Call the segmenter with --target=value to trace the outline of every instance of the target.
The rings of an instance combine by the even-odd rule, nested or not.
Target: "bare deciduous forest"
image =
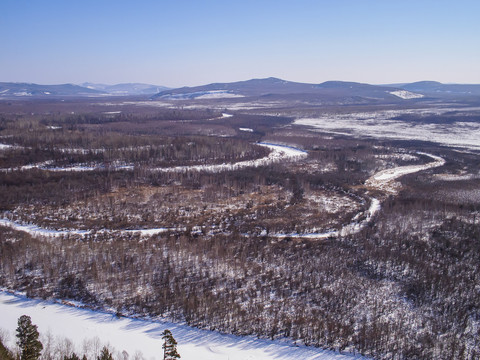
[[[303,344],[368,355],[380,359],[476,359],[480,358],[480,199],[478,151],[463,151],[421,141],[382,140],[327,133],[293,125],[292,110],[245,111],[226,116],[219,110],[166,109],[124,105],[120,114],[108,112],[109,107],[81,100],[68,103],[39,101],[0,103],[0,225],[0,287],[25,292],[32,297],[78,300],[94,308],[114,309],[119,315],[150,316],[185,322],[192,326],[240,335],[252,334],[271,339],[287,337]],[[259,142],[286,145],[305,152],[306,156],[224,171],[161,171],[168,168],[248,162],[272,156],[272,150]],[[382,170],[424,165],[432,161],[425,153],[445,159],[445,164],[406,174],[380,187],[369,186],[367,180]],[[53,232],[49,235],[20,229],[28,224]],[[356,231],[341,231],[349,224],[358,225]],[[375,200],[380,202],[380,211],[370,211]]]

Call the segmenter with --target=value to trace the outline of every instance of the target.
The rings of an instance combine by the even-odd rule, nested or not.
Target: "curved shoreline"
[[[159,359],[163,357],[161,350],[161,339],[163,330],[167,328],[172,331],[178,343],[178,349],[183,359],[212,360],[227,360],[262,359],[266,360],[283,359],[313,360],[354,359],[367,359],[367,357],[317,348],[311,346],[297,345],[290,339],[271,340],[259,339],[254,336],[240,336],[224,334],[216,331],[198,329],[181,323],[176,323],[154,318],[141,319],[133,317],[117,317],[114,310],[94,310],[82,308],[82,304],[71,302],[63,303],[59,300],[47,301],[30,299],[22,295],[9,292],[0,287],[0,313],[2,313],[2,328],[12,335],[17,324],[18,317],[24,314],[29,315],[42,336],[49,332],[60,339],[69,338],[77,351],[81,352],[82,341],[94,338],[111,345],[118,351],[124,350],[133,357],[137,350],[141,351],[144,359]],[[10,336],[11,344],[16,336]]]
[[[267,143],[258,143],[257,145],[263,146],[268,148],[272,151],[265,157],[254,160],[241,161],[236,163],[211,165],[175,166],[177,167],[163,168],[152,168],[151,171],[166,172],[175,172],[184,173],[190,171],[194,171],[217,172],[238,170],[244,168],[264,166],[285,161],[296,161],[308,156],[307,152],[293,147],[282,145]]]
[[[296,161],[309,156],[307,152],[294,147],[283,145],[268,143],[257,143],[257,145],[269,148],[271,151],[267,156],[258,159],[241,161],[234,163],[192,165],[168,167],[159,167],[147,168],[147,170],[156,172],[181,173],[185,173],[191,171],[220,172],[225,171],[232,171],[252,167],[257,167],[264,166],[285,161]],[[54,172],[81,172],[107,169],[113,171],[127,170],[129,171],[134,170],[135,166],[130,164],[114,165],[107,167],[104,165],[84,165],[80,164],[66,167],[47,167],[53,161],[46,161],[41,163],[25,165],[17,168],[8,168],[0,169],[1,172],[23,171],[35,168],[40,170]]]
[[[22,224],[3,217],[0,221],[0,225],[9,227],[19,231],[23,231],[35,236],[62,237],[60,236],[75,235],[85,236],[95,233],[134,233],[143,236],[150,236],[170,231],[185,231],[185,228],[166,228],[134,229],[121,229],[117,230],[107,229],[101,229],[96,231],[90,230],[80,230],[76,229],[58,230],[42,228],[34,224]],[[370,206],[367,210],[357,213],[349,224],[343,225],[341,229],[337,230],[330,230],[318,233],[314,232],[306,233],[279,233],[267,234],[271,237],[282,238],[288,237],[293,238],[325,239],[330,237],[334,237],[352,235],[359,232],[370,223],[374,216],[381,208],[381,202],[376,198],[372,197]],[[390,169],[380,171],[366,180],[365,185],[371,189],[387,192],[389,191],[388,187],[397,179],[402,176],[428,169],[441,166],[445,164],[445,160],[438,156],[422,152],[417,152],[418,154],[428,156],[435,161],[426,164],[402,166]],[[262,145],[275,149],[269,154],[276,153],[272,157],[278,161],[287,158],[292,160],[304,158],[308,153],[298,149],[280,145],[264,143]],[[242,166],[249,167],[245,164],[252,162],[242,162]],[[177,167],[167,169],[171,169],[168,171],[176,171]],[[216,165],[223,168],[226,164]],[[359,223],[356,219],[364,218]],[[182,168],[178,171],[189,171]]]
[[[380,171],[366,180],[365,185],[373,190],[378,190],[388,192],[395,192],[391,188],[393,182],[400,177],[409,174],[445,165],[445,160],[438,156],[423,152],[417,152],[417,154],[428,156],[435,161],[426,164],[401,166],[394,168]],[[284,233],[269,234],[269,236],[280,238],[287,238],[285,237],[296,238],[323,239],[331,237],[345,236],[355,234],[361,231],[364,227],[370,223],[373,217],[381,208],[381,202],[376,198],[372,197],[369,209],[358,213],[352,220],[358,219],[363,217],[365,219],[359,222],[353,221],[346,225],[343,225],[340,230],[331,230],[319,233],[296,233],[282,234]]]

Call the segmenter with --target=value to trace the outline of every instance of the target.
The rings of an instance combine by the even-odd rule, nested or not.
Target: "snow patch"
[[[438,108],[404,109],[400,110],[382,110],[370,112],[362,112],[341,114],[337,113],[326,113],[315,118],[298,118],[293,123],[297,125],[304,125],[318,130],[322,132],[351,136],[362,136],[385,139],[398,139],[415,140],[435,142],[449,146],[457,146],[472,149],[480,149],[480,124],[472,122],[455,122],[447,126],[443,124],[419,123],[412,124],[412,122],[394,119],[403,115],[418,115],[419,117],[445,114],[452,111],[461,111],[468,112],[480,110],[478,107],[440,107]]]
[[[405,153],[393,153],[395,154],[390,154],[374,155],[375,158],[382,159],[398,159],[404,161],[414,161],[418,160],[418,157],[417,156]]]
[[[437,180],[446,181],[466,181],[475,179],[480,178],[480,175],[470,174],[436,174],[432,177]]]
[[[362,230],[367,225],[370,223],[374,215],[381,209],[381,205],[379,200],[375,198],[371,198],[371,203],[369,208],[366,212],[357,214],[354,218],[354,221],[347,225],[342,228],[339,232],[340,236],[344,236],[356,234]],[[355,221],[364,215],[365,219],[361,221]]]
[[[197,99],[208,99],[227,98],[237,98],[244,97],[243,95],[237,94],[227,91],[221,90],[217,90],[219,91],[210,91],[205,93],[205,94],[198,96],[194,97]]]
[[[8,219],[0,219],[0,226],[3,226],[11,228],[15,230],[25,232],[33,236],[39,236],[58,237],[68,235],[87,235],[92,232],[88,230],[64,230],[62,231],[42,228],[36,225],[30,224],[23,224],[17,223]]]
[[[124,164],[113,164],[107,167],[102,164],[97,164],[89,165],[81,164],[63,167],[53,167],[49,166],[54,162],[51,160],[40,163],[25,165],[17,169],[21,170],[21,171],[33,169],[34,168],[46,171],[57,172],[82,172],[108,169],[113,171],[128,170],[133,170],[135,166]],[[13,169],[0,169],[3,171],[10,171],[17,170],[12,168]]]
[[[433,159],[434,161],[426,164],[420,165],[411,165],[398,167],[381,171],[377,173],[371,177],[366,181],[366,185],[377,187],[394,180],[404,175],[413,173],[431,168],[437,167],[441,166],[445,164],[445,160],[441,157],[426,153],[421,152],[417,152],[418,154],[427,156]]]
[[[408,100],[408,99],[412,99],[423,98],[424,96],[424,95],[411,92],[404,90],[396,90],[398,91],[394,91],[388,92],[391,94],[400,98]]]
[[[8,219],[2,218],[4,219],[0,219],[0,226],[3,226],[11,228],[15,230],[25,232],[33,236],[59,237],[71,235],[77,235],[84,236],[96,233],[114,233],[137,234],[141,236],[151,236],[171,231],[185,231],[185,228],[178,229],[162,228],[140,229],[114,230],[104,229],[96,231],[90,230],[67,229],[61,230],[49,229],[43,228],[33,224],[21,224]]]
[[[173,94],[167,94],[160,97],[161,99],[174,100],[201,99],[199,100],[207,99],[211,99],[234,98],[238,98],[245,97],[242,95],[233,93],[233,92],[225,90],[211,90],[209,91],[202,91],[189,93]]]

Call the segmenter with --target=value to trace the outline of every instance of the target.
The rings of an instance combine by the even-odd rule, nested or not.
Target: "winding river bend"
[[[269,154],[265,157],[253,160],[240,161],[235,163],[212,164],[212,165],[205,164],[188,166],[162,167],[156,167],[147,169],[155,172],[172,172],[183,173],[191,171],[206,172],[217,173],[217,172],[238,170],[246,168],[265,166],[272,164],[299,160],[307,157],[308,153],[297,148],[283,145],[268,143],[258,143],[257,145],[263,146],[271,150]],[[101,164],[93,165],[84,165],[80,164],[63,167],[58,167],[52,166],[53,161],[46,161],[41,163],[31,164],[15,168],[8,168],[0,169],[1,172],[23,171],[35,168],[40,170],[54,172],[82,172],[106,169],[105,165]],[[135,166],[131,164],[112,164],[107,170],[114,171],[126,170],[129,171],[134,170]]]
[[[268,147],[272,150],[268,156],[260,159],[229,164],[186,166],[152,169],[157,171],[174,172],[199,171],[215,172],[237,170],[242,168],[263,166],[284,161],[297,161],[303,159],[308,155],[305,151],[295,148],[278,144],[260,143],[260,145]],[[439,167],[445,165],[445,160],[438,156],[418,151],[417,154],[429,157],[434,160],[426,164],[402,166],[380,171],[372,176],[364,183],[368,190],[379,190],[386,193],[395,193],[394,181],[402,176],[432,168]],[[381,208],[381,201],[371,196],[369,208],[355,215],[350,223],[343,225],[341,229],[321,232],[299,233],[269,233],[271,237],[283,238],[287,237],[296,238],[325,239],[325,238],[351,235],[359,232],[370,223],[374,216]],[[0,221],[0,226],[7,226],[19,231],[23,231],[35,236],[44,236],[55,237],[73,235],[87,236],[94,231],[88,230],[68,229],[58,230],[43,228],[33,224],[22,224],[3,217]],[[99,232],[122,233],[136,233],[142,236],[150,236],[170,231],[185,231],[185,228],[153,228],[147,229],[110,230],[105,228]],[[57,171],[66,171],[62,169]]]
[[[0,312],[2,316],[1,328],[8,330],[15,329],[17,317],[23,314],[30,315],[34,323],[38,324],[41,332],[52,332],[56,336],[66,336],[76,341],[76,346],[80,346],[81,341],[95,336],[115,347],[119,351],[124,350],[132,355],[139,348],[149,360],[158,357],[158,350],[161,346],[161,333],[166,328],[172,330],[179,343],[179,350],[183,359],[214,360],[241,360],[245,359],[258,360],[281,359],[304,360],[364,359],[364,357],[339,353],[301,346],[296,346],[288,342],[261,340],[250,337],[240,337],[192,328],[185,325],[165,322],[115,317],[113,313],[94,311],[48,301],[32,300],[20,295],[13,295],[0,289]],[[368,179],[365,184],[368,189],[388,192],[395,180],[404,175],[440,166],[446,162],[440,157],[425,153],[418,153],[430,157],[433,161],[423,165],[402,166],[378,172]],[[299,234],[268,234],[272,236],[284,237],[288,236],[317,239],[333,236],[342,236],[358,232],[370,222],[373,217],[381,208],[381,200],[371,197],[369,209],[356,215],[351,223],[345,225],[339,230],[321,233]],[[38,236],[56,237],[72,234],[80,235],[91,234],[89,230],[54,230],[42,228],[33,224],[25,225],[6,219],[0,219],[0,226],[6,226]],[[288,155],[289,161],[304,158],[307,154],[297,149],[282,147],[278,145],[267,145],[276,148],[276,159]],[[171,230],[164,228],[119,231],[126,232],[138,232],[142,235],[152,235]]]
[[[394,181],[402,176],[432,168],[443,166],[446,160],[438,156],[422,152],[417,152],[417,154],[427,156],[434,160],[426,164],[402,166],[380,171],[372,176],[364,183],[368,190],[379,190],[386,193],[395,193]],[[369,207],[366,211],[358,213],[349,224],[344,225],[340,230],[332,230],[323,232],[301,233],[292,233],[286,234],[282,233],[268,234],[274,237],[283,238],[287,237],[294,238],[326,239],[325,238],[351,235],[360,232],[364,227],[370,223],[374,216],[381,208],[381,203],[379,199],[371,197]],[[356,219],[364,219],[359,221]]]

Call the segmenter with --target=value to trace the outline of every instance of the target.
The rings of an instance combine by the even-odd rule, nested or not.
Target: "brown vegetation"
[[[287,119],[248,115],[206,121],[221,114],[151,110],[143,114],[114,117],[92,115],[68,115],[64,112],[49,116],[4,113],[1,125],[1,143],[17,146],[0,150],[0,171],[0,205],[3,217],[49,228],[94,229],[88,236],[36,237],[0,226],[0,286],[25,291],[31,296],[80,300],[94,307],[115,307],[118,313],[166,317],[200,327],[238,334],[251,334],[271,338],[289,337],[306,344],[342,350],[356,351],[386,359],[476,359],[480,353],[480,304],[478,295],[480,254],[478,182],[474,179],[452,180],[443,174],[478,174],[477,156],[433,147],[418,149],[419,143],[389,143],[324,136],[285,126]],[[444,167],[404,176],[398,196],[386,196],[381,211],[362,231],[354,235],[320,240],[273,236],[277,233],[320,231],[339,228],[367,208],[370,195],[362,185],[373,173],[386,168],[429,161],[415,154],[415,150],[439,152],[448,161]],[[151,167],[244,161],[265,156],[267,150],[251,142],[260,140],[297,145],[310,153],[303,161],[215,173],[197,171],[164,173],[148,171]],[[83,172],[55,172],[36,168],[20,170],[21,166],[49,161],[49,167],[99,163],[105,167]],[[167,232],[147,237],[119,230],[165,227]],[[192,135],[193,128],[216,132],[220,125],[232,138]],[[134,164],[133,170],[111,171],[113,163]],[[255,129],[252,133],[237,133],[240,126]]]

